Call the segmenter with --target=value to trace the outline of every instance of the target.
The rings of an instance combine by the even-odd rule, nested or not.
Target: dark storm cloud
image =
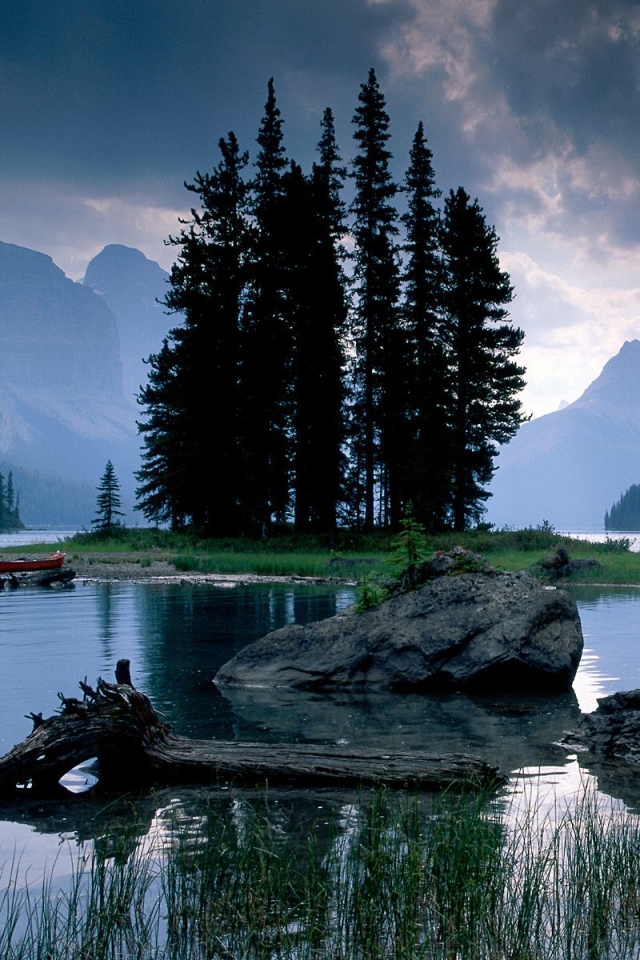
[[[562,202],[549,223],[559,230],[583,234],[594,230],[593,216],[597,214],[600,232],[606,232],[612,242],[624,245],[640,240],[640,135],[640,18],[638,4],[613,0],[558,2],[554,0],[531,0],[525,4],[502,0],[494,7],[490,37],[478,40],[479,54],[489,67],[487,89],[502,93],[518,129],[517,135],[506,138],[502,151],[520,165],[556,160],[554,185]],[[495,145],[492,152],[499,155],[500,145]],[[636,213],[630,217],[630,204]]]
[[[268,78],[274,77],[288,155],[308,169],[314,157],[324,107],[332,106],[344,161],[354,156],[352,120],[360,87],[373,65],[388,103],[394,176],[401,180],[418,121],[424,121],[438,183],[445,193],[461,184],[477,198],[501,237],[500,250],[517,286],[512,316],[527,329],[525,365],[531,366],[537,409],[557,406],[558,380],[565,378],[564,398],[575,397],[586,369],[593,377],[626,338],[640,335],[636,260],[640,249],[640,8],[630,0],[3,0],[0,4],[0,239],[48,252],[72,277],[81,277],[89,259],[109,242],[136,246],[168,268],[174,251],[163,243],[193,198],[182,185],[217,162],[217,140],[232,130],[254,161]],[[564,372],[548,380],[549,356],[561,357],[554,367]]]
[[[176,178],[177,189],[193,172],[190,163],[208,163],[218,138],[234,128],[244,145],[252,150],[266,94],[266,82],[272,74],[285,119],[291,114],[291,152],[312,132],[311,151],[316,142],[321,111],[327,105],[344,106],[352,115],[359,83],[365,80],[372,56],[403,11],[403,4],[370,4],[365,1],[325,0],[321,3],[278,0],[87,0],[58,3],[46,0],[4,0],[0,14],[0,124],[4,168],[27,177],[87,181],[106,188],[123,179]]]

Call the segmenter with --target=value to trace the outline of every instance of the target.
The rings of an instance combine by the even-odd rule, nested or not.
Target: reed
[[[534,807],[514,821],[509,810],[480,796],[447,797],[434,807],[415,797],[376,793],[344,810],[342,826],[320,840],[313,830],[302,836],[289,835],[268,805],[236,799],[225,816],[209,814],[192,824],[173,823],[154,850],[140,844],[132,853],[130,838],[106,852],[104,845],[78,861],[67,890],[55,893],[50,876],[36,890],[18,885],[16,863],[9,861],[0,900],[0,955],[5,960],[204,960],[239,958],[298,960],[398,958],[405,960],[600,960],[607,958],[637,958],[640,953],[640,827],[636,816],[604,810],[595,793],[587,791],[577,804],[556,819],[540,818]]]

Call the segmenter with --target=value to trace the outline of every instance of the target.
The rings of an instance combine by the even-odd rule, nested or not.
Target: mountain
[[[105,247],[89,264],[82,283],[103,299],[111,310],[117,321],[120,341],[120,351],[123,367],[123,385],[126,398],[135,397],[146,380],[147,370],[143,360],[160,349],[163,340],[170,328],[176,325],[176,318],[168,316],[161,302],[166,294],[169,275],[155,262],[148,259],[137,249],[115,244]]]
[[[63,481],[60,496],[68,496],[69,485],[95,488],[109,458],[114,464],[129,510],[135,484],[133,473],[139,467],[139,443],[135,421],[138,412],[132,400],[124,400],[119,335],[116,319],[108,304],[89,287],[69,280],[48,256],[13,244],[0,243],[0,469],[21,469]],[[31,517],[23,510],[24,522],[56,522],[55,518]],[[80,522],[90,523],[91,515]]]
[[[604,526],[604,514],[628,487],[640,481],[640,340],[625,343],[618,354],[607,362],[600,375],[585,391],[580,398],[562,409],[522,425],[514,439],[502,449],[497,461],[498,469],[490,488],[493,495],[487,505],[487,519],[497,526],[535,526],[547,520],[560,530],[601,530]]]

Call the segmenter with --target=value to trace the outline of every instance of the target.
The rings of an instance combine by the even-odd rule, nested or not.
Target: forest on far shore
[[[606,531],[636,532],[640,530],[640,485],[634,483],[605,514],[604,525]]]
[[[13,474],[10,470],[6,478],[0,471],[0,532],[9,532],[24,529],[24,525],[20,518],[19,494],[16,493],[14,486]]]

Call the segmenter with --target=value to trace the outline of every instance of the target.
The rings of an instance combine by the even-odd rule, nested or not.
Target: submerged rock
[[[398,691],[491,690],[557,691],[570,689],[584,645],[576,602],[564,591],[545,588],[527,573],[505,574],[471,573],[441,578],[413,592],[389,600],[364,613],[349,613],[304,626],[292,625],[273,632],[249,646],[221,668],[215,678],[216,684],[311,689],[382,689]]]

